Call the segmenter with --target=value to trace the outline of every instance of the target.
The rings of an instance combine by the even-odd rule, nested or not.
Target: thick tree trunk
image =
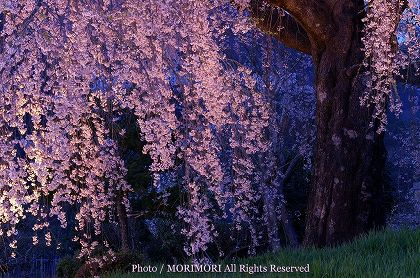
[[[342,1],[335,8],[331,16],[337,29],[334,36],[325,45],[321,50],[314,50],[313,54],[316,70],[317,110],[316,114],[317,140],[314,161],[314,181],[310,195],[305,232],[304,245],[308,246],[313,245],[317,246],[332,245],[348,240],[376,225],[382,224],[383,217],[373,214],[373,199],[382,194],[381,179],[385,158],[385,151],[383,143],[383,137],[375,133],[374,129],[368,126],[372,119],[372,113],[366,108],[360,106],[360,98],[365,90],[361,65],[363,57],[361,50],[360,33],[360,17],[359,12],[353,1]]]

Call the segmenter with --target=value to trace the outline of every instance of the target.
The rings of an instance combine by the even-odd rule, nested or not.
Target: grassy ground
[[[237,265],[237,269],[236,273],[215,273],[211,274],[197,273],[184,273],[176,275],[173,273],[166,273],[167,265],[163,266],[162,274],[158,274],[162,265],[157,265],[157,274],[135,273],[126,274],[120,273],[114,273],[104,277],[111,278],[160,277],[240,277],[252,276],[244,272],[240,273],[239,270],[240,265],[257,266],[267,266],[267,272],[252,274],[261,277],[294,277],[298,276],[313,277],[337,277],[341,278],[354,277],[406,278],[413,277],[420,277],[420,229],[414,230],[402,230],[398,232],[393,231],[377,232],[362,237],[349,244],[334,248],[314,249],[284,250],[278,253],[269,253],[259,256],[227,263],[233,263]],[[309,264],[310,273],[274,273],[270,272],[270,265],[283,266],[304,266]],[[222,272],[224,268],[222,265]]]

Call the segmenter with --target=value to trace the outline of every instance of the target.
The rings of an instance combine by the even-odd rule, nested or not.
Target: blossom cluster
[[[363,20],[364,24],[364,35],[362,39],[364,47],[365,58],[364,65],[368,70],[366,73],[367,77],[367,89],[365,94],[361,99],[361,104],[374,108],[373,120],[378,120],[379,124],[377,132],[380,133],[385,130],[387,122],[387,104],[391,111],[397,115],[401,113],[401,102],[398,95],[396,79],[402,77],[401,70],[406,69],[409,65],[420,53],[418,30],[420,12],[419,14],[420,5],[418,1],[412,0],[407,1],[397,0],[374,0],[369,2],[366,16]]]
[[[150,170],[157,173],[171,169],[177,156],[182,158],[189,171],[185,173],[185,187],[190,196],[186,211],[180,208],[180,212],[188,226],[186,233],[192,241],[189,252],[193,255],[206,249],[206,244],[214,237],[212,225],[206,217],[210,204],[208,194],[213,193],[219,206],[224,206],[228,199],[224,186],[224,175],[221,165],[219,131],[229,126],[232,131],[231,148],[235,148],[233,198],[237,200],[234,211],[239,220],[248,221],[250,213],[246,211],[246,206],[255,199],[251,185],[246,177],[252,173],[252,163],[247,156],[265,149],[260,140],[268,118],[262,99],[255,90],[255,84],[247,70],[227,72],[222,63],[223,56],[216,42],[217,32],[212,24],[211,13],[227,1],[202,2],[196,1],[126,1],[114,2],[45,0],[41,1],[1,1],[0,10],[4,16],[4,26],[1,32],[0,71],[1,87],[0,134],[1,153],[0,166],[0,217],[1,233],[10,238],[10,248],[16,249],[17,224],[31,214],[35,219],[33,242],[37,245],[41,231],[48,246],[55,238],[48,225],[52,218],[57,218],[63,228],[67,227],[66,203],[78,207],[76,229],[81,235],[74,238],[82,245],[81,255],[89,255],[95,246],[93,238],[101,233],[101,226],[116,200],[116,195],[123,193],[125,206],[129,208],[127,193],[132,189],[125,179],[127,171],[119,152],[118,143],[125,131],[117,123],[124,110],[128,109],[135,114],[142,137],[147,143],[143,149],[153,160]],[[181,95],[175,93],[169,79],[176,77]],[[176,104],[182,106],[182,118],[176,116]],[[197,236],[195,230],[208,236]]]

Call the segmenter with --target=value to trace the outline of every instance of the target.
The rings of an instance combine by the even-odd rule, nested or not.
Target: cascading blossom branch
[[[101,64],[94,60],[94,50],[89,40],[88,23],[82,20],[78,21],[79,25],[70,23],[76,16],[70,12],[77,9],[74,5],[64,9],[57,3],[35,2],[25,3],[6,2],[1,9],[6,19],[2,34],[3,48],[1,54],[1,79],[2,103],[0,121],[2,152],[1,160],[2,170],[0,182],[0,194],[2,201],[0,210],[1,232],[12,238],[17,235],[16,225],[29,214],[35,218],[33,242],[38,244],[38,234],[43,232],[46,244],[50,245],[54,238],[49,228],[49,222],[56,216],[64,229],[67,225],[67,218],[63,208],[65,204],[78,205],[79,210],[75,217],[79,225],[75,228],[81,232],[91,227],[96,235],[101,232],[101,223],[105,220],[107,208],[113,204],[115,193],[119,191],[127,192],[131,189],[124,179],[126,171],[123,161],[119,158],[115,136],[110,135],[108,120],[102,114],[113,114],[105,105],[105,97],[89,89],[89,82],[100,70]],[[11,239],[10,249],[17,249],[16,239]],[[65,14],[69,16],[60,24],[56,21]],[[72,35],[78,35],[78,45],[72,42]],[[93,236],[84,232],[81,241]],[[74,57],[79,57],[76,64]]]
[[[374,108],[373,120],[379,120],[379,124],[377,132],[380,133],[384,131],[387,123],[386,106],[388,105],[391,111],[397,115],[401,113],[402,106],[398,95],[396,79],[401,77],[401,71],[407,68],[412,60],[420,55],[420,49],[418,29],[420,22],[420,3],[415,0],[373,0],[368,2],[366,17],[363,19],[364,25],[364,35],[362,39],[364,46],[365,57],[364,66],[368,69],[367,73],[367,90],[364,97],[361,100],[362,105],[371,106]]]
[[[119,153],[118,142],[125,134],[115,126],[123,110],[129,109],[136,115],[143,138],[147,143],[143,150],[153,159],[151,170],[156,173],[173,168],[177,149],[192,173],[185,187],[191,196],[186,208],[180,208],[180,214],[189,225],[184,232],[190,239],[190,244],[186,251],[193,256],[204,251],[216,235],[209,214],[210,206],[209,195],[215,196],[217,205],[223,208],[230,199],[237,202],[232,211],[237,222],[251,223],[251,211],[244,208],[256,201],[251,183],[245,179],[253,174],[252,162],[248,156],[267,149],[261,137],[268,122],[267,112],[248,71],[228,72],[221,63],[223,59],[214,37],[218,32],[210,23],[214,18],[210,15],[219,7],[229,4],[229,1],[101,1],[61,1],[57,0],[17,1],[6,0],[0,3],[0,11],[3,16],[0,37],[0,175],[0,234],[8,237],[13,256],[18,244],[17,224],[30,215],[35,218],[33,243],[38,244],[41,233],[49,246],[55,238],[48,224],[55,217],[64,229],[68,224],[65,206],[72,205],[78,207],[75,228],[80,234],[73,239],[80,242],[82,248],[80,256],[89,256],[98,244],[96,239],[118,195],[122,195],[125,206],[129,208],[127,193],[132,189],[125,179],[127,170]],[[223,186],[224,175],[218,155],[220,151],[218,132],[227,126],[233,130],[231,148],[235,149],[233,186],[228,190]],[[178,59],[182,69],[177,74],[190,81],[183,83],[184,106],[192,109],[181,119],[177,119],[174,102],[176,98],[168,82],[173,59]],[[182,126],[188,126],[186,135],[176,131]]]

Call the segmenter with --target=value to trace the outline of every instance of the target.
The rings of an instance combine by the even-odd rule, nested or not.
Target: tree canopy
[[[273,120],[278,116],[273,101],[273,73],[269,69],[270,54],[265,53],[262,68],[267,69],[266,76],[257,74],[256,70],[227,57],[224,45],[232,34],[243,41],[256,28],[273,36],[285,45],[312,56],[315,66],[323,56],[319,55],[334,38],[341,35],[330,14],[346,12],[335,10],[338,1],[293,0],[241,1],[216,0],[212,1],[181,0],[149,1],[122,0],[116,1],[36,0],[16,1],[2,0],[0,6],[0,234],[7,236],[12,255],[17,245],[18,224],[29,216],[35,218],[33,243],[37,244],[41,235],[49,245],[53,239],[48,227],[51,220],[57,218],[64,229],[67,225],[66,205],[77,206],[75,240],[81,243],[81,256],[89,255],[97,245],[102,223],[109,217],[109,209],[120,194],[126,210],[130,207],[127,195],[132,189],[125,179],[127,168],[121,156],[118,143],[125,135],[126,128],[119,122],[127,110],[135,115],[142,138],[146,143],[142,150],[152,158],[150,169],[154,174],[154,185],[160,188],[162,175],[178,167],[183,185],[188,194],[183,205],[178,208],[178,216],[186,223],[183,232],[186,237],[185,252],[195,258],[203,258],[207,248],[217,235],[214,223],[217,219],[232,219],[234,230],[248,229],[255,247],[259,239],[256,227],[258,210],[257,203],[263,194],[262,184],[279,182],[281,177],[272,177],[278,166],[277,149],[279,142],[273,134]],[[348,76],[360,73],[366,76],[368,87],[360,104],[376,108],[371,121],[380,120],[379,133],[386,127],[386,102],[395,111],[400,111],[395,84],[400,69],[419,57],[418,39],[419,5],[415,0],[373,0],[368,2],[352,0],[362,7],[363,23],[353,27],[364,29],[361,40],[364,62],[345,69]],[[302,148],[301,155],[308,151]]]

